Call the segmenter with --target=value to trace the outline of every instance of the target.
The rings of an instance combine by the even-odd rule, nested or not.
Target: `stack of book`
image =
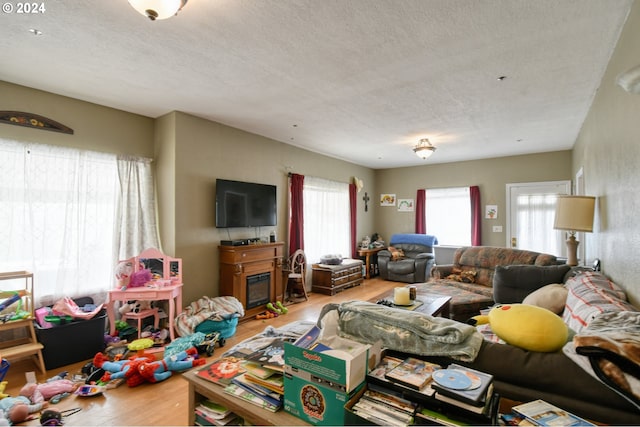
[[[225,407],[208,400],[206,400],[201,402],[195,409],[195,420],[196,425],[205,426],[216,426],[235,425],[239,424],[239,418],[233,413]]]
[[[384,355],[378,365],[367,374],[368,383],[380,385],[380,386],[398,391],[411,398],[420,401],[434,395],[435,391],[431,385],[433,372],[442,368],[437,364],[428,362],[411,357],[396,357],[392,355]]]
[[[283,405],[284,385],[283,371],[284,367],[284,340],[276,339],[265,347],[252,353],[237,352],[226,355],[206,366],[198,372],[199,376],[224,387],[224,392],[252,404],[273,412],[279,410]]]
[[[413,424],[413,419],[416,408],[416,404],[398,395],[373,385],[368,385],[366,389],[356,403],[351,407],[351,411],[360,417],[378,425],[393,425],[403,426]]]
[[[439,370],[433,374],[433,380],[432,387],[435,391],[434,399],[465,410],[475,414],[489,416],[492,409],[493,385],[493,375],[466,367],[454,363],[449,365],[446,369]]]

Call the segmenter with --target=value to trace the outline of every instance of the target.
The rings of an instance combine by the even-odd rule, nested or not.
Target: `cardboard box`
[[[328,383],[341,386],[343,392],[350,392],[365,380],[368,369],[369,352],[370,346],[335,336],[321,342],[332,349],[320,352],[286,343],[284,352],[285,368],[291,374],[295,374],[299,371],[303,371],[316,378],[324,380]]]
[[[284,384],[285,388],[284,401],[284,407],[285,411],[309,423],[316,425],[346,425],[346,418],[345,404],[366,384],[362,382],[350,393],[344,392],[338,386],[330,387],[327,382],[312,383],[308,378],[285,373]],[[298,371],[304,375],[312,375],[304,371]]]

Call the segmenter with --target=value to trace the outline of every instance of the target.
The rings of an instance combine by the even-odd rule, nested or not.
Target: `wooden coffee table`
[[[390,306],[399,309],[407,309],[436,317],[437,316],[449,318],[450,312],[450,303],[451,297],[436,294],[418,293],[415,300],[422,302],[422,304],[414,308],[410,307],[396,306]],[[379,300],[385,300],[393,303],[394,290],[391,291],[371,301],[375,303]]]

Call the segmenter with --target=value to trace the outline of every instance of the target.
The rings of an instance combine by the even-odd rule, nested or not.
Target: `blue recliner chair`
[[[436,236],[421,234],[393,234],[388,245],[403,251],[404,255],[401,259],[393,260],[391,251],[387,249],[381,251],[377,253],[379,274],[383,279],[408,283],[417,283],[426,282],[430,275],[431,269],[435,264],[435,258],[433,246],[438,244]]]

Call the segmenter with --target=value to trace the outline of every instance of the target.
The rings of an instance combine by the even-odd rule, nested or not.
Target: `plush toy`
[[[101,353],[97,353],[94,357],[93,361],[93,365],[98,368],[102,369],[106,372],[101,379],[104,383],[117,379],[126,379],[127,385],[130,387],[134,387],[143,383],[145,379],[138,373],[138,366],[144,362],[150,362],[154,360],[148,357],[134,357],[124,360],[110,361],[107,356]]]
[[[139,374],[148,381],[152,383],[163,381],[170,377],[174,371],[183,371],[192,367],[202,365],[206,363],[206,359],[195,359],[199,353],[195,347],[191,347],[185,351],[182,351],[174,355],[165,358],[159,361],[141,363],[138,367]]]
[[[117,284],[116,285],[118,289],[125,289],[129,286],[130,278],[134,271],[134,267],[132,262],[128,261],[121,261],[116,267],[115,272],[115,276],[117,280]]]
[[[67,379],[59,379],[39,384],[35,383],[28,383],[22,387],[19,394],[28,398],[34,403],[38,403],[50,400],[54,396],[64,393],[72,393],[78,388],[79,384]]]
[[[147,300],[140,300],[142,301],[134,300],[129,300],[119,308],[120,314],[131,313],[129,312],[138,313],[144,310],[152,308],[152,302]]]
[[[560,350],[567,341],[569,334],[568,328],[559,316],[547,309],[535,306],[522,304],[502,304],[492,308],[487,316],[476,316],[468,323],[477,324],[489,323],[493,332],[508,344],[528,350],[542,352],[554,352]]]
[[[8,419],[10,423],[15,424],[28,420],[30,414],[37,412],[48,406],[48,402],[33,403],[26,397],[20,395],[15,397],[6,397],[0,400],[0,412],[4,412],[4,416]]]
[[[131,274],[131,275],[128,287],[141,287],[145,285],[153,279],[153,276],[150,269],[142,269]]]

